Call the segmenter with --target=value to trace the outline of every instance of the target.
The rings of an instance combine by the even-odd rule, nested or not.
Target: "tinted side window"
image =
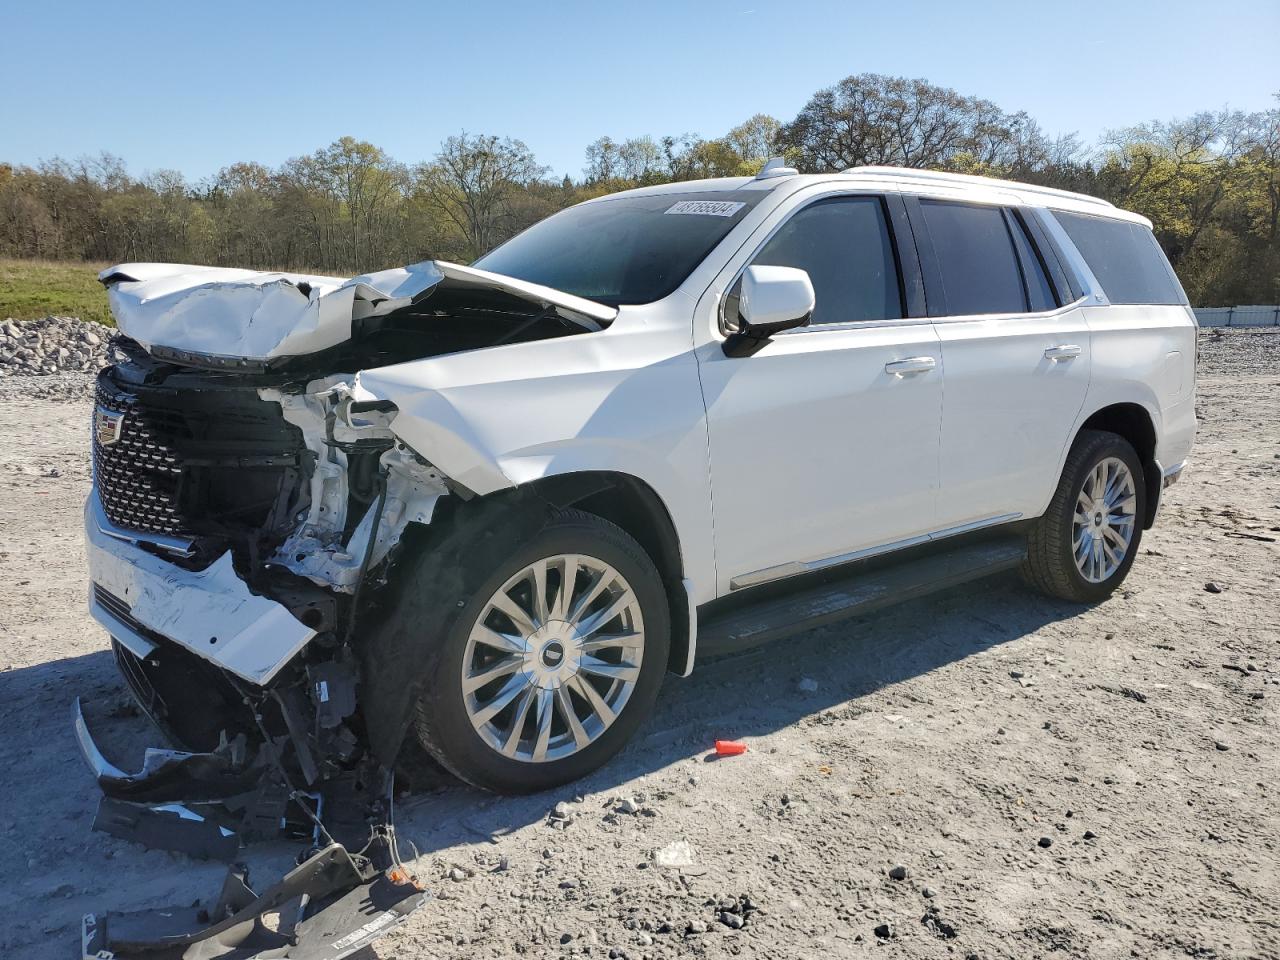
[[[920,205],[932,242],[946,297],[946,314],[954,316],[976,314],[1025,312],[1028,308],[1019,264],[1003,211],[999,208],[922,200]]]
[[[808,272],[815,291],[815,310],[811,323],[817,324],[894,319],[904,316],[896,260],[881,201],[872,197],[849,197],[821,201],[800,210],[779,229],[754,259],[753,264],[797,267]]]
[[[1073,213],[1054,211],[1054,215],[1082,255],[1112,303],[1121,304],[1187,304],[1187,298],[1151,231],[1139,224]]]
[[[1008,224],[1013,236],[1022,270],[1030,310],[1038,312],[1051,310],[1060,305],[1047,275],[1044,262],[1037,252],[1020,217],[1011,211],[1008,214]]]

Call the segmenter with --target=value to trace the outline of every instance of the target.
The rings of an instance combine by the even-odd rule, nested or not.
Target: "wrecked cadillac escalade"
[[[697,654],[725,653],[983,575],[1018,567],[1037,588],[1074,602],[1102,600],[1124,580],[1165,487],[1179,477],[1194,435],[1194,319],[1145,219],[1089,197],[1004,181],[875,167],[807,177],[773,161],[757,176],[649,187],[590,201],[551,216],[467,267],[433,261],[350,279],[163,264],[125,264],[103,271],[125,358],[99,375],[93,426],[94,489],[86,506],[93,615],[109,632],[120,668],[139,704],[180,749],[151,751],[140,774],[124,774],[97,751],[82,714],[75,717],[84,750],[107,796],[99,825],[118,834],[228,857],[242,840],[286,828],[345,869],[284,937],[299,957],[307,923],[323,923],[354,949],[399,920],[421,897],[399,866],[389,812],[392,776],[418,778],[435,761],[467,782],[504,793],[544,789],[586,775],[619,749],[652,707],[665,672],[687,675]],[[373,893],[387,907],[363,934],[315,903]],[[215,914],[266,942],[242,877]],[[85,943],[132,943],[92,922]]]

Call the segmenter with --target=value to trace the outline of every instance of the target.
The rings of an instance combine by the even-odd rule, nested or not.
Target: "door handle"
[[[936,358],[925,356],[923,357],[913,357],[892,361],[885,364],[885,372],[897,376],[926,372],[935,368],[937,364]]]
[[[1053,361],[1068,360],[1080,356],[1082,351],[1080,345],[1070,344],[1063,344],[1047,348],[1044,352],[1044,357]]]

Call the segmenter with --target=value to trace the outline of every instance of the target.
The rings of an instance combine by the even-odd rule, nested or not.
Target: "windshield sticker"
[[[731,217],[744,207],[746,203],[726,201],[699,201],[687,200],[678,202],[664,212],[667,214],[688,214],[724,217]]]

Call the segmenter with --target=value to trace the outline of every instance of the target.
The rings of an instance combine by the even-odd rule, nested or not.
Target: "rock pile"
[[[72,317],[49,316],[38,320],[20,322],[9,319],[0,324],[0,377],[42,375],[70,372],[88,372],[95,371],[111,362],[111,340],[116,334],[115,329],[101,324]]]

